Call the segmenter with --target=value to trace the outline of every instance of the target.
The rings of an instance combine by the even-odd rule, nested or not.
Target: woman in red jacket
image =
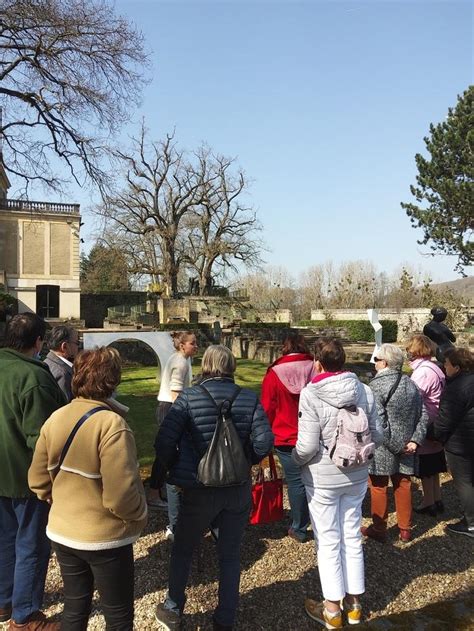
[[[310,353],[303,336],[296,333],[289,333],[284,340],[282,348],[283,355],[269,367],[262,383],[261,401],[270,422],[275,439],[275,451],[284,470],[287,483],[292,522],[287,534],[297,541],[303,543],[311,538],[307,531],[310,521],[305,489],[301,479],[300,468],[292,462],[291,453],[297,441],[298,423],[298,409],[300,392],[311,380],[315,374],[313,357]]]

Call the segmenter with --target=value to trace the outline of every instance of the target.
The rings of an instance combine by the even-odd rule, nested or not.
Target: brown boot
[[[0,607],[0,623],[5,623],[9,621],[11,617],[12,610],[11,606],[8,606],[4,607]]]
[[[8,631],[20,630],[27,631],[60,631],[60,623],[48,621],[45,615],[41,612],[37,612],[32,614],[27,622],[23,623],[16,623],[12,618],[10,621]]]
[[[385,542],[386,538],[386,533],[376,530],[372,524],[367,527],[364,526],[360,529],[363,536],[373,539],[381,543]]]

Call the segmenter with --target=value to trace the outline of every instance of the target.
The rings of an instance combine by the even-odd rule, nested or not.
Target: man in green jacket
[[[64,396],[46,365],[38,359],[46,328],[45,322],[34,313],[25,313],[14,316],[7,325],[5,348],[0,349],[0,594],[0,622],[10,621],[9,630],[20,629],[27,631],[57,631],[60,623],[49,623],[41,612],[50,548],[46,533],[49,505],[40,501],[30,492],[27,481],[27,475],[36,442],[42,425],[55,410],[66,403]]]

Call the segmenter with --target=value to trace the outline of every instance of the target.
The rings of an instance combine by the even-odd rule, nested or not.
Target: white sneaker
[[[173,542],[174,540],[174,533],[170,525],[167,525],[166,528],[165,533],[165,537],[168,541]]]

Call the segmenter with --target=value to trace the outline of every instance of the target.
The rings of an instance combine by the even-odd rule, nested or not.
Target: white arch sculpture
[[[171,354],[175,351],[171,335],[167,332],[117,331],[106,331],[102,332],[83,332],[83,341],[84,349],[90,349],[99,346],[107,346],[116,341],[127,339],[143,341],[152,348],[158,357],[161,366],[163,369]]]

